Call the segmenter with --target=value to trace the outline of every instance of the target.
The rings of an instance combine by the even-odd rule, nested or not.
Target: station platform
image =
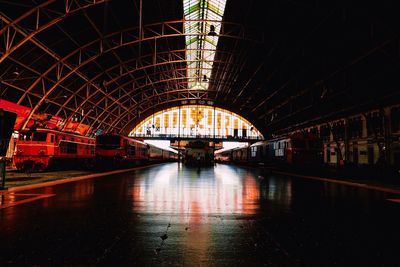
[[[375,170],[362,170],[351,168],[335,168],[331,167],[311,168],[292,168],[280,166],[248,165],[241,165],[242,167],[259,169],[264,177],[269,173],[273,173],[306,179],[313,179],[333,183],[346,184],[350,186],[376,189],[385,192],[400,192],[400,173],[392,171],[382,172]],[[105,173],[91,170],[71,170],[55,171],[28,173],[20,172],[13,168],[7,169],[6,184],[6,188],[13,190],[20,187],[27,188],[30,186],[38,186],[54,181],[66,182],[70,179],[84,177],[90,175],[97,177],[111,174],[114,172],[110,171]],[[129,170],[120,169],[121,173]]]
[[[113,266],[137,265],[142,266],[235,266],[243,264],[250,266],[388,266],[397,260],[398,250],[392,244],[400,238],[400,233],[397,229],[400,221],[394,214],[400,212],[400,193],[379,191],[373,188],[367,188],[286,174],[268,173],[262,170],[221,164],[205,167],[200,170],[175,163],[167,163],[106,175],[98,178],[86,174],[87,178],[51,185],[47,185],[1,193],[3,207],[0,211],[0,234],[3,240],[0,244],[0,262],[10,265],[51,265],[86,266],[90,265]]]

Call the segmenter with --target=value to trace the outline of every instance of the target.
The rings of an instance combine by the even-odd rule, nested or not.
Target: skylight
[[[207,90],[209,85],[208,81],[211,76],[212,69],[218,41],[218,36],[220,32],[222,19],[224,12],[226,0],[184,0],[184,17],[186,21],[184,24],[184,28],[186,35],[186,55],[187,65],[188,87],[190,89],[202,89]],[[208,34],[213,26],[215,34]]]

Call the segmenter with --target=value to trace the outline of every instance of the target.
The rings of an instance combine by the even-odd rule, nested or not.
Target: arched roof
[[[382,1],[374,5],[352,1],[240,1],[227,0],[212,65],[201,65],[207,75],[208,88],[189,88],[191,68],[197,64],[188,64],[186,38],[193,33],[184,30],[184,1],[160,0],[74,0],[64,1],[48,0],[0,1],[1,28],[0,33],[0,98],[32,108],[31,114],[44,112],[67,119],[82,113],[82,122],[93,127],[128,133],[140,119],[162,109],[190,100],[213,101],[217,107],[225,107],[247,118],[266,136],[270,133],[284,131],[344,114],[391,102],[399,102],[399,23],[394,1]],[[204,52],[211,48],[203,47]]]

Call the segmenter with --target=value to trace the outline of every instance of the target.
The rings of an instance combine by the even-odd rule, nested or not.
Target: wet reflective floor
[[[259,173],[260,171],[227,165],[219,165],[199,170],[174,163],[170,163],[132,172],[21,192],[15,196],[2,196],[3,199],[18,199],[13,205],[0,210],[0,265],[49,266],[206,266],[399,266],[400,216],[400,196],[376,191],[299,178]]]

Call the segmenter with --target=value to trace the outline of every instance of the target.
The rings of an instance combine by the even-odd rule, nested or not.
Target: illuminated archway
[[[153,114],[142,121],[130,132],[129,136],[148,138],[201,138],[224,139],[263,139],[262,134],[248,121],[239,115],[227,110],[210,106],[202,105],[187,105],[177,107],[169,108]]]

